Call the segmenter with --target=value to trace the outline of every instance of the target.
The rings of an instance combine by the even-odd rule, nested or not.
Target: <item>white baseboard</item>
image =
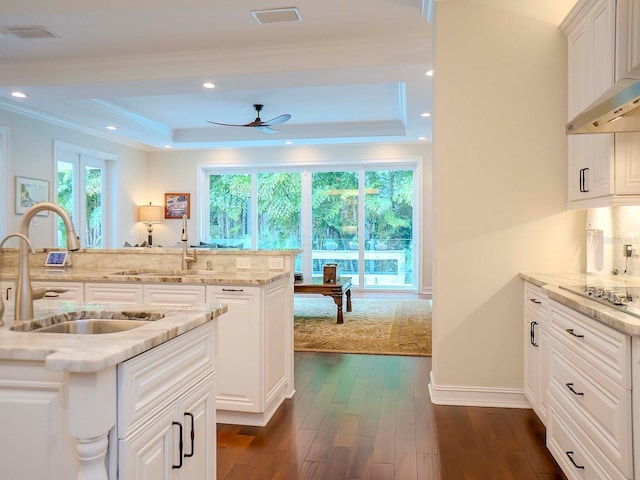
[[[434,381],[433,372],[430,371],[429,393],[433,404],[442,405],[473,406],[489,407],[512,408],[526,408],[530,410],[531,406],[525,396],[523,389],[513,389],[486,387],[454,386],[437,386]]]

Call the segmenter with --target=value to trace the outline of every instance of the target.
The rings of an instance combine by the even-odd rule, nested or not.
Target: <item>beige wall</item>
[[[518,276],[519,271],[576,272],[584,270],[585,211],[564,211],[567,194],[567,156],[564,126],[566,115],[566,41],[557,24],[490,7],[474,1],[437,1],[435,10],[434,183],[434,299],[433,374],[435,387],[490,387],[510,389],[522,388],[523,366],[522,283]]]
[[[118,144],[98,137],[15,113],[0,109],[0,126],[6,128],[8,141],[7,156],[8,163],[7,178],[3,178],[1,197],[4,211],[7,215],[5,233],[0,224],[0,234],[18,231],[22,215],[15,215],[14,186],[14,176],[25,176],[54,182],[54,141],[57,140],[117,155],[116,181],[117,185],[116,211],[114,222],[118,239],[125,238],[135,221],[136,205],[144,200],[145,181],[147,169],[146,152]],[[54,217],[51,213],[48,217],[37,217],[37,226],[33,225],[29,228],[30,238],[36,247],[53,246],[55,240]],[[15,240],[11,240],[6,246],[16,246]],[[53,196],[53,183],[49,184]]]
[[[427,143],[420,144],[382,145],[321,146],[299,147],[292,146],[281,148],[275,147],[267,148],[187,151],[167,151],[150,153],[149,190],[149,200],[156,204],[162,204],[164,192],[190,192],[193,199],[197,192],[197,173],[202,165],[233,165],[240,166],[257,161],[263,165],[290,165],[294,166],[319,164],[343,166],[351,162],[365,160],[371,162],[390,159],[421,159],[423,178],[422,204],[420,213],[424,219],[425,226],[422,238],[424,256],[422,260],[421,285],[423,293],[431,293],[431,242],[432,238],[431,225],[431,144]],[[168,220],[154,228],[154,241],[166,246],[173,245],[180,237],[181,222],[177,220]],[[193,201],[190,221],[188,226],[190,239],[197,239],[196,223],[194,219],[200,214],[200,206]]]

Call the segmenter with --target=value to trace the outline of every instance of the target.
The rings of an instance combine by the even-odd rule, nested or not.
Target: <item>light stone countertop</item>
[[[5,324],[0,330],[0,360],[19,361],[42,361],[48,369],[75,372],[98,372],[122,362],[215,319],[227,311],[227,305],[216,305],[200,304],[187,307],[170,307],[119,305],[45,301],[40,300],[34,303],[34,321],[42,325],[63,321],[71,312],[90,311],[102,312],[102,318],[110,318],[109,311],[116,315],[125,312],[164,314],[163,318],[146,322],[143,326],[117,333],[88,335],[32,332],[28,331],[12,331],[14,324],[12,306],[9,305],[3,317]],[[15,325],[28,323],[33,321],[29,320]]]
[[[640,319],[617,309],[573,293],[560,287],[561,285],[568,286],[582,286],[586,284],[595,286],[608,287],[640,287],[640,278],[621,275],[601,276],[582,274],[556,274],[534,273],[520,273],[520,277],[524,280],[540,287],[551,299],[592,318],[621,332],[633,336],[640,336]]]
[[[263,270],[253,270],[230,272],[221,272],[202,270],[178,270],[157,268],[117,269],[72,267],[68,268],[56,268],[30,267],[30,277],[33,284],[37,284],[37,280],[44,281],[118,282],[141,283],[169,283],[219,285],[264,285],[278,280],[290,275],[290,272]],[[18,273],[16,268],[6,268],[1,271],[3,280],[16,280]]]

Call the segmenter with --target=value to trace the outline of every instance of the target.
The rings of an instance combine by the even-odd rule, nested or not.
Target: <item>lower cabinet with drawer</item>
[[[147,478],[157,480],[180,479],[213,480],[216,476],[216,422],[214,353],[216,341],[213,326],[197,329],[118,366],[118,480]]]
[[[547,423],[547,446],[569,479],[634,479],[632,412],[631,337],[551,300],[548,320],[551,339],[550,357],[549,408]]]

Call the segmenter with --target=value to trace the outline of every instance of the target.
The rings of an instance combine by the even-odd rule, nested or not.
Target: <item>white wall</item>
[[[204,165],[241,165],[256,161],[264,165],[293,165],[330,164],[341,165],[358,160],[367,160],[372,161],[389,159],[416,158],[422,159],[423,184],[421,212],[424,220],[423,243],[423,261],[421,266],[422,292],[431,293],[431,209],[431,143],[400,145],[367,145],[298,147],[294,146],[266,148],[186,151],[168,151],[149,153],[149,200],[155,205],[162,205],[165,192],[186,192],[191,194],[192,200],[197,197],[198,191],[196,185],[199,168]],[[180,238],[181,224],[180,220],[168,220],[154,227],[154,242],[166,246],[174,245]],[[200,207],[195,200],[191,206],[191,219],[188,227],[190,240],[197,240],[196,220],[200,214]],[[144,236],[144,230],[139,230],[140,241]]]
[[[522,283],[517,274],[522,271],[555,272],[584,272],[585,211],[564,211],[567,195],[567,154],[564,127],[566,116],[566,41],[557,24],[496,9],[471,1],[437,1],[435,15],[434,137],[434,227],[433,386],[437,395],[450,388],[454,391],[470,387],[519,390],[523,383]]]
[[[135,221],[136,205],[145,198],[147,167],[146,152],[125,146],[20,114],[0,109],[0,126],[6,127],[8,140],[8,182],[2,182],[3,190],[0,195],[7,218],[7,233],[18,231],[22,216],[15,213],[14,180],[15,175],[48,180],[50,183],[50,191],[53,196],[54,174],[54,140],[59,140],[114,154],[118,156],[116,177],[117,213],[114,224],[117,232],[118,245],[122,244]],[[29,230],[29,235],[35,247],[50,247],[55,245],[54,214],[47,217],[37,217],[37,226],[32,225]],[[6,246],[17,246],[16,240],[7,241]]]

